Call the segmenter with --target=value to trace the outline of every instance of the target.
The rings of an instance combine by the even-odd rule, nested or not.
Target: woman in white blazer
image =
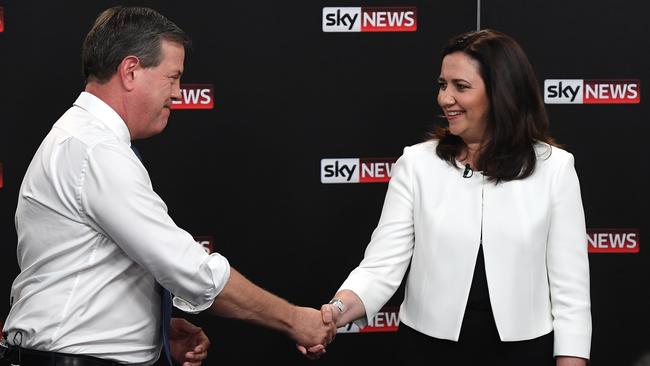
[[[590,354],[591,328],[588,261],[585,223],[578,180],[573,164],[573,156],[555,145],[548,132],[548,121],[534,72],[523,50],[511,37],[493,30],[464,33],[451,39],[444,50],[439,81],[438,101],[448,122],[448,127],[436,130],[429,141],[405,148],[393,169],[381,216],[361,263],[353,270],[330,302],[322,307],[324,319],[332,317],[339,327],[353,321],[364,323],[371,319],[394,294],[410,266],[400,313],[400,334],[406,346],[403,356],[407,365],[585,365]],[[317,357],[322,348],[301,349]]]

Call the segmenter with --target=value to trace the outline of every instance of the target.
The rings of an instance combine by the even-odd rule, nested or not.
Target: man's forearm
[[[249,321],[284,333],[299,344],[308,346],[321,345],[326,345],[335,337],[336,329],[334,323],[324,323],[323,318],[320,311],[312,308],[297,306],[265,290],[254,284],[237,271],[231,268],[229,281],[215,300],[209,311],[215,315]]]
[[[233,318],[249,321],[258,324],[289,334],[291,333],[292,326],[292,322],[294,315],[294,306],[285,300],[272,294],[256,285],[247,279],[235,269],[231,268],[229,281],[221,292],[215,299],[214,303],[209,310],[212,314],[224,317]]]

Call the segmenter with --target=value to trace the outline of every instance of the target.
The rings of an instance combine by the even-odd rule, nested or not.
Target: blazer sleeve
[[[339,290],[346,289],[351,290],[359,296],[366,310],[366,321],[370,321],[395,292],[400,285],[411,259],[414,240],[412,171],[408,156],[408,146],[394,165],[379,222],[366,249],[363,259],[357,268],[352,271]]]
[[[587,239],[584,214],[578,178],[574,166],[573,154],[557,154],[563,158],[552,180],[551,195],[551,209],[547,248],[547,267],[549,280],[554,332],[554,356],[574,356],[588,359],[590,354],[591,336],[590,290]]]

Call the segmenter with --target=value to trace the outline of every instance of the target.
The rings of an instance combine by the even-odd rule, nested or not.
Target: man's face
[[[131,140],[146,138],[161,133],[167,125],[172,101],[180,99],[180,80],[183,70],[185,52],[183,45],[172,41],[162,40],[161,44],[162,60],[158,66],[147,68],[139,68],[136,80],[135,94],[131,96],[131,105],[133,113],[129,119],[132,125],[138,126],[131,131]]]

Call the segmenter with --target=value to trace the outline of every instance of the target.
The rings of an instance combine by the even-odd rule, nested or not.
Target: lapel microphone
[[[462,176],[464,177],[462,178],[469,178],[473,176],[473,171],[468,163],[467,165],[466,163],[465,168],[465,169]]]

